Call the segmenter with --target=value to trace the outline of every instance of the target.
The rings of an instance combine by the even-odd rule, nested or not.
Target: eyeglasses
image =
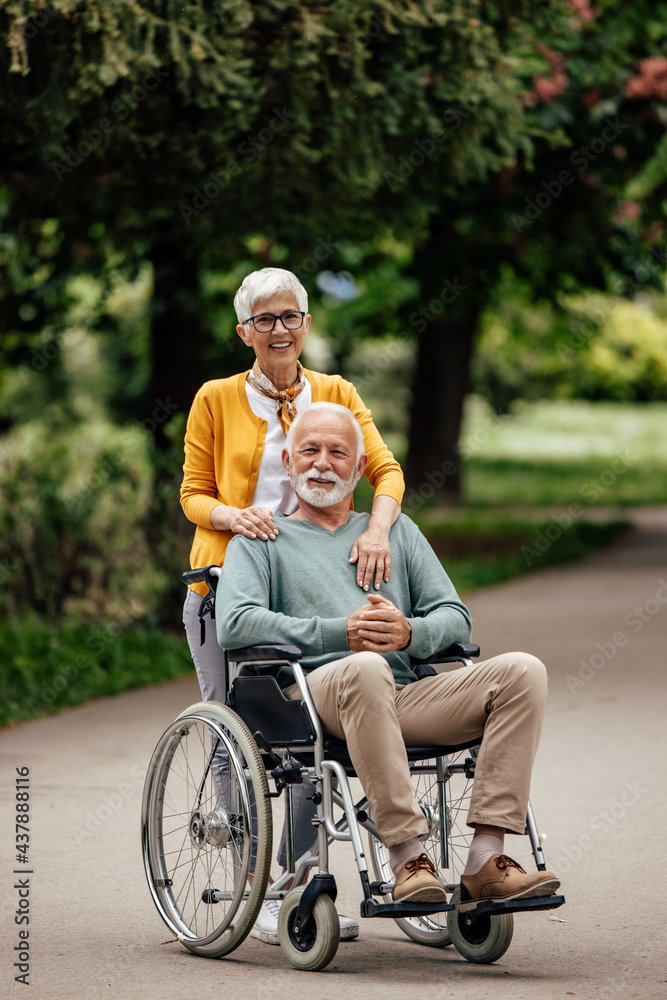
[[[288,330],[297,330],[302,326],[306,312],[289,310],[280,315],[264,313],[250,317],[244,321],[244,325],[247,323],[252,322],[256,330],[261,333],[267,333],[272,332],[278,320],[282,321],[284,327]]]

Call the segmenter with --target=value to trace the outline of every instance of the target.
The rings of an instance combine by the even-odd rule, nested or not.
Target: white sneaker
[[[256,921],[249,935],[258,939],[264,943],[275,945],[279,945],[278,928],[278,920],[281,904],[281,900],[273,899],[263,901]]]
[[[268,944],[279,945],[278,928],[278,918],[282,900],[263,900],[256,922],[250,932],[250,936]],[[340,941],[357,939],[359,933],[359,925],[357,921],[339,913],[340,931]]]
[[[340,925],[340,941],[357,939],[359,933],[359,923],[354,919],[338,913]]]

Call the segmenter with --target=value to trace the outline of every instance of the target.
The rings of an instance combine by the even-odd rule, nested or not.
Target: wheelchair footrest
[[[524,911],[543,910],[556,908],[566,903],[563,895],[551,895],[547,896],[501,901],[484,901],[480,903],[473,909],[462,911],[462,915],[470,915],[474,917]]]
[[[446,912],[455,909],[451,903],[412,903],[390,902],[384,903],[371,899],[365,899],[361,902],[360,911],[362,918],[372,917],[391,918],[402,917],[406,918]]]

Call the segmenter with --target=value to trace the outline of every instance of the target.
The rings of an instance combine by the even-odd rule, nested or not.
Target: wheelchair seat
[[[228,704],[244,721],[260,746],[265,742],[272,746],[296,748],[315,745],[315,735],[304,700],[286,698],[274,677],[269,674],[258,674],[257,665],[278,667],[282,664],[296,662],[302,655],[297,646],[257,645],[227,651],[227,660],[241,665],[238,673],[231,685]],[[452,660],[463,660],[479,654],[479,647],[473,644],[455,643],[432,658],[432,661],[414,661],[419,677],[435,672],[430,662],[448,662]],[[478,745],[481,739],[477,738],[458,744],[406,748],[409,763],[447,756]],[[327,757],[341,765],[348,776],[356,776],[345,742],[332,737],[325,737],[324,748]],[[293,754],[304,766],[312,766],[314,756],[299,750]]]
[[[409,764],[415,764],[425,760],[430,760],[440,757],[446,758],[450,755],[479,745],[480,740],[476,739],[458,745],[411,747],[405,747]],[[328,759],[334,760],[342,766],[349,777],[355,777],[356,773],[348,752],[347,745],[344,741],[333,738],[325,740],[324,749]],[[304,764],[310,764],[309,755],[297,752],[293,755]]]

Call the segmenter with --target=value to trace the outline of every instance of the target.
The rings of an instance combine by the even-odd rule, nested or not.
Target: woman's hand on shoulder
[[[357,562],[357,584],[367,592],[373,583],[376,590],[390,579],[391,563],[389,533],[400,513],[400,504],[392,497],[382,494],[374,498],[370,517],[366,530],[356,541],[352,547],[349,563]]]
[[[375,589],[379,589],[382,582],[388,582],[390,575],[391,563],[389,533],[387,529],[375,527],[369,524],[368,528],[355,542],[352,547],[349,563],[357,562],[357,584],[367,592],[374,583]]]
[[[273,540],[278,535],[278,530],[272,518],[272,511],[265,507],[255,505],[242,509],[221,504],[214,508],[210,515],[211,526],[217,530],[227,530],[251,539]]]

